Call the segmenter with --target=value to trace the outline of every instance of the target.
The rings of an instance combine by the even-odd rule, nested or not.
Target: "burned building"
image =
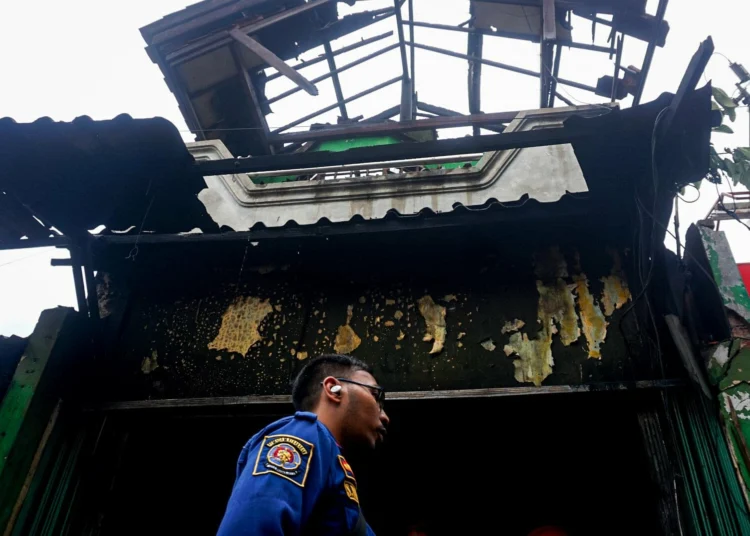
[[[745,533],[744,435],[722,427],[747,410],[721,402],[745,389],[739,362],[748,350],[739,333],[749,318],[723,282],[730,267],[713,260],[719,239],[704,229],[692,228],[684,259],[663,248],[672,202],[680,187],[706,176],[712,117],[709,87],[696,88],[713,46],[707,39],[690,61],[680,87],[646,104],[639,103],[654,48],[665,42],[664,1],[651,17],[642,1],[472,2],[469,23],[444,30],[467,34],[467,116],[417,99],[412,51],[422,45],[404,31],[432,23],[403,18],[412,3],[398,0],[391,7],[339,16],[336,1],[203,1],[141,29],[150,58],[158,64],[197,141],[185,144],[174,127],[161,119],[76,120],[70,123],[0,121],[2,180],[0,244],[10,248],[55,244],[69,249],[79,308],[48,310],[27,342],[2,406],[2,515],[10,534],[215,533],[233,482],[236,457],[244,441],[265,424],[290,412],[290,381],[309,357],[326,352],[351,353],[371,365],[387,396],[393,431],[382,452],[371,460],[354,460],[364,512],[378,534],[401,534],[410,523],[427,523],[433,535],[494,531],[517,535],[551,522],[578,534],[616,534]],[[403,62],[401,101],[373,117],[350,117],[338,72],[365,64],[373,52],[347,64],[337,64],[332,41],[384,20],[397,24],[391,35],[362,38],[358,47],[392,38]],[[530,40],[541,48],[541,65],[538,109],[483,114],[479,97],[482,67],[521,69],[482,56],[482,38]],[[303,71],[311,62],[328,63],[340,119],[294,132],[269,130],[265,118],[273,104],[263,88],[272,77],[288,77],[300,91],[318,91]],[[567,46],[612,54],[614,76],[605,75],[590,89],[613,103],[560,107],[557,84],[586,84],[557,76],[561,49]],[[609,22],[611,47],[575,43],[570,34],[571,16]],[[623,68],[619,58],[624,37],[649,41],[642,69]],[[442,128],[474,126],[472,137],[437,139]],[[497,7],[521,12],[529,25],[517,28]],[[321,57],[289,65],[291,58],[322,45]],[[701,352],[719,360],[713,376]],[[634,107],[617,105],[626,93],[634,96]],[[301,125],[321,115],[306,113],[297,120]]]

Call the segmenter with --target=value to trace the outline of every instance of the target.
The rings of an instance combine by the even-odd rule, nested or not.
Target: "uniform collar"
[[[297,411],[295,414],[295,418],[303,419],[306,420],[314,422],[317,421],[317,416],[315,413],[304,411]]]
[[[294,415],[294,419],[300,419],[307,420],[313,422],[319,421],[318,420],[317,414],[311,412],[303,411],[297,411]],[[343,448],[339,445],[335,438],[329,429],[321,422],[320,423],[321,427],[324,429],[340,450]]]

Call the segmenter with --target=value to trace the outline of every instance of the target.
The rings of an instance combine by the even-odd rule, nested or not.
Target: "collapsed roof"
[[[669,25],[663,20],[668,0],[660,0],[656,15],[646,14],[646,0],[453,0],[457,4],[465,4],[472,17],[462,24],[448,25],[413,20],[413,0],[381,1],[385,8],[369,10],[370,2],[347,0],[348,6],[364,5],[361,10],[339,18],[339,2],[330,0],[206,0],[167,16],[141,29],[150,58],[159,65],[189,127],[198,140],[220,139],[234,156],[257,156],[305,149],[301,142],[315,139],[298,132],[287,132],[335,109],[339,112],[338,126],[350,126],[342,136],[366,135],[355,127],[386,122],[397,116],[401,123],[423,117],[458,116],[457,112],[418,100],[415,67],[415,48],[467,60],[467,89],[470,117],[484,115],[481,104],[481,76],[483,67],[498,68],[539,79],[540,107],[553,107],[556,101],[574,104],[558,91],[558,84],[594,93],[614,101],[633,94],[633,103],[638,105],[655,47],[664,45]],[[337,102],[312,111],[307,109],[289,124],[270,130],[266,118],[273,106],[300,90],[317,95],[316,83],[332,79]],[[564,47],[583,49],[610,56],[612,72],[602,73],[596,85],[560,78],[561,53]],[[529,41],[540,45],[541,66],[537,71],[501,62],[482,53],[484,37]],[[400,51],[402,73],[351,95],[338,76],[345,71],[357,68],[370,79],[375,71],[359,67],[396,48]],[[396,84],[401,84],[401,102],[388,102],[389,107],[371,117],[348,117],[347,104]],[[467,53],[427,45],[414,39],[414,26],[467,34]],[[641,67],[622,66],[622,49],[626,36],[649,43]],[[592,44],[573,41],[571,30],[574,22],[592,22]],[[479,116],[464,122],[473,126],[475,135],[480,134],[480,127],[500,133],[505,123]],[[273,96],[266,94],[266,84],[284,75],[295,84],[292,89]],[[361,49],[353,62],[336,64],[337,56],[374,43],[387,44],[364,55]],[[302,70],[322,62],[328,62],[329,72],[308,81]],[[392,21],[391,31],[369,36],[361,30],[385,19]],[[607,46],[593,44],[596,26],[609,33]],[[320,55],[289,65],[288,61],[322,46]],[[350,44],[334,49],[336,39],[350,35]],[[409,19],[401,14],[408,9]],[[322,126],[313,124],[312,131]]]

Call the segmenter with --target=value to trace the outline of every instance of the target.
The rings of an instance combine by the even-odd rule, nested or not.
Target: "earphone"
[[[335,394],[340,392],[342,388],[340,385],[333,385],[335,386],[331,387],[330,391]]]

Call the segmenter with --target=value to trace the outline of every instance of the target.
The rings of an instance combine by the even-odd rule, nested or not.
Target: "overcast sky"
[[[66,122],[84,114],[96,119],[109,119],[123,112],[141,118],[160,116],[172,121],[187,142],[193,140],[158,69],[147,57],[138,28],[188,5],[185,0],[158,0],[127,2],[92,0],[4,2],[0,9],[0,72],[4,74],[0,90],[0,117],[10,116],[19,122],[29,122],[43,116]],[[657,50],[642,101],[652,100],[665,91],[674,91],[699,42],[711,34],[717,52],[750,68],[750,48],[747,37],[750,3],[745,0],[716,0],[709,2],[672,0],[666,16],[671,28],[665,48]],[[0,253],[0,335],[29,335],[42,309],[61,305],[74,306],[75,299],[70,268],[50,266],[50,257],[67,257],[67,251],[45,248]],[[468,114],[466,95],[466,61],[418,49],[416,80],[420,100]],[[482,76],[482,111],[495,112],[538,107],[538,80],[485,66]],[[341,75],[345,96],[353,94],[399,74],[400,61],[397,49]],[[586,51],[565,49],[560,76],[593,85],[602,74],[611,74],[612,67],[607,55]],[[272,128],[283,125],[303,113],[335,102],[330,80],[317,84],[321,94],[316,98],[301,92],[275,106],[267,121]],[[484,40],[484,57],[538,70],[538,45],[489,37]],[[468,19],[468,0],[414,0],[415,20],[455,25]],[[349,105],[349,116],[372,115],[398,103],[401,90],[395,85]],[[695,204],[680,203],[683,233],[689,223],[705,216],[718,196],[714,185],[705,183]],[[417,28],[417,41],[466,53],[466,34]],[[750,232],[735,222],[722,223],[738,262],[750,262]],[[714,135],[718,148],[750,145],[750,126],[746,107],[739,111],[733,135]],[[703,82],[709,80],[732,93],[736,81],[725,59],[717,53],[710,61]],[[334,43],[334,49],[370,35],[396,29],[394,17]],[[623,64],[641,66],[645,44],[626,37]],[[579,104],[603,102],[601,98],[580,90],[558,86],[559,91]],[[391,0],[368,0],[353,8],[339,3],[340,14],[392,5]],[[591,43],[591,23],[574,18],[574,40]],[[341,66],[388,43],[383,41],[336,58]],[[283,77],[267,86],[269,97],[291,87]],[[327,69],[324,62],[302,72],[310,79]],[[598,26],[595,43],[605,45],[609,28]],[[466,135],[466,128],[441,132],[441,137]],[[684,196],[689,202],[698,197],[697,191],[689,189]],[[336,122],[334,111],[315,120]],[[315,49],[302,56],[309,59],[321,53]],[[657,0],[649,0],[649,12],[654,13]],[[718,188],[728,192],[727,183]],[[621,104],[630,106],[630,97]]]

